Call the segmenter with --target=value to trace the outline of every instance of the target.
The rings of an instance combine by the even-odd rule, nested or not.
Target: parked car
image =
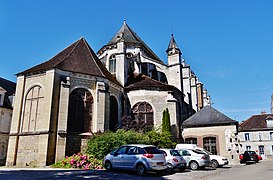
[[[210,165],[212,168],[216,168],[221,167],[225,165],[228,165],[229,163],[228,159],[225,157],[217,155],[213,155],[213,154],[206,150],[201,148],[199,149],[198,148],[195,150],[199,150],[208,154],[210,157]]]
[[[186,149],[177,149],[178,151],[183,157],[186,161],[186,165],[192,169],[192,170],[196,170],[200,168],[204,168],[208,166],[209,166],[210,162],[210,157],[206,153],[194,150]]]
[[[255,163],[259,162],[259,158],[255,151],[245,151],[243,154],[239,155],[240,163]]]
[[[131,170],[136,171],[138,175],[145,175],[147,171],[152,171],[161,172],[167,169],[166,161],[163,153],[153,145],[145,145],[133,144],[131,145],[125,145],[118,148],[114,150],[104,157],[103,161],[103,165],[107,171],[109,171],[113,169],[118,169]]]
[[[177,169],[180,171],[184,171],[186,168],[186,163],[185,159],[181,156],[177,150],[171,149],[159,149],[164,153],[167,164],[167,167],[169,172],[173,172],[176,168]]]
[[[177,144],[176,148],[177,147],[178,148],[191,149],[195,149],[195,150],[203,152],[209,155],[210,157],[210,166],[214,168],[221,167],[225,165],[228,165],[229,163],[228,159],[227,158],[222,156],[214,155],[208,151],[202,148],[199,147],[198,148],[196,144]]]

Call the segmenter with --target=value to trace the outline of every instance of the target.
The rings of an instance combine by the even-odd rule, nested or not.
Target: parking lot
[[[6,179],[4,180],[15,179],[25,180],[30,179],[73,179],[102,179],[106,180],[117,179],[125,180],[132,179],[139,179],[175,180],[184,179],[182,180],[205,179],[225,180],[240,179],[246,179],[251,180],[264,179],[262,180],[272,179],[273,175],[273,161],[263,161],[257,164],[245,165],[232,165],[217,169],[207,168],[203,170],[199,170],[195,171],[187,170],[184,172],[178,172],[171,174],[166,173],[161,175],[151,173],[143,177],[139,176],[132,172],[124,171],[122,172],[118,171],[108,172],[104,170],[69,170],[46,168],[8,168],[6,167],[0,168],[0,179]]]

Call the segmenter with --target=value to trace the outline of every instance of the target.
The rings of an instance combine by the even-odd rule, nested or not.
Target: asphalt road
[[[165,174],[161,175],[153,174],[149,174],[144,177],[141,177],[132,172],[126,172],[128,171],[120,172],[121,171],[108,172],[104,170],[67,170],[47,168],[0,168],[0,180],[24,180],[35,179],[39,180],[52,179],[81,179],[110,180],[115,179],[127,180],[131,179],[136,180],[146,179],[167,180],[196,180],[200,179],[205,180],[246,180],[273,180],[273,161],[263,161],[257,164],[247,165],[228,166],[221,168],[215,169],[207,168],[203,170],[193,171],[187,170],[184,172],[179,172],[172,174]]]

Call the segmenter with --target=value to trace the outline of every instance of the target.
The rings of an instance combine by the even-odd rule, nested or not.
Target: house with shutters
[[[238,136],[240,141],[240,153],[242,153],[247,150],[252,150],[263,157],[263,159],[271,158],[272,160],[273,156],[273,114],[269,114],[264,113],[257,115],[255,115],[251,116],[251,117],[244,121],[239,125],[239,132]]]
[[[8,148],[7,165],[32,166],[43,166],[51,164],[81,150],[81,146],[86,134],[91,134],[100,131],[114,131],[122,125],[122,118],[128,116],[137,121],[150,127],[160,126],[164,109],[169,108],[172,129],[177,142],[182,141],[182,132],[181,125],[184,120],[210,103],[210,98],[207,91],[181,55],[182,53],[172,35],[166,51],[167,55],[167,63],[164,63],[124,21],[123,25],[110,41],[95,53],[86,40],[81,38],[67,47],[49,60],[21,72],[17,73],[17,87]]]

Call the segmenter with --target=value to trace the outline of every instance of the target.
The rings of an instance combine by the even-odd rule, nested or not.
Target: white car
[[[178,169],[180,171],[185,171],[186,167],[186,163],[185,159],[181,156],[177,150],[171,149],[159,149],[164,153],[167,164],[167,167],[169,172],[173,172],[175,170],[173,169]]]
[[[210,156],[211,162],[211,167],[215,168],[225,166],[223,165],[228,165],[229,163],[228,159],[225,157],[211,154],[211,153],[204,149],[200,148],[196,148],[196,150],[198,150],[202,151],[206,153]]]
[[[204,168],[210,165],[210,159],[209,155],[203,152],[194,150],[186,149],[176,149],[179,153],[179,154],[183,156],[183,157],[186,161],[187,166],[191,168],[192,170],[196,170],[200,168]]]
[[[225,157],[211,154],[211,153],[206,150],[202,148],[196,146],[198,145],[194,144],[177,144],[176,148],[180,148],[189,149],[193,150],[192,149],[203,152],[209,155],[210,157],[211,163],[210,161],[210,166],[214,168],[221,167],[225,165],[228,165],[229,163],[228,159]]]

